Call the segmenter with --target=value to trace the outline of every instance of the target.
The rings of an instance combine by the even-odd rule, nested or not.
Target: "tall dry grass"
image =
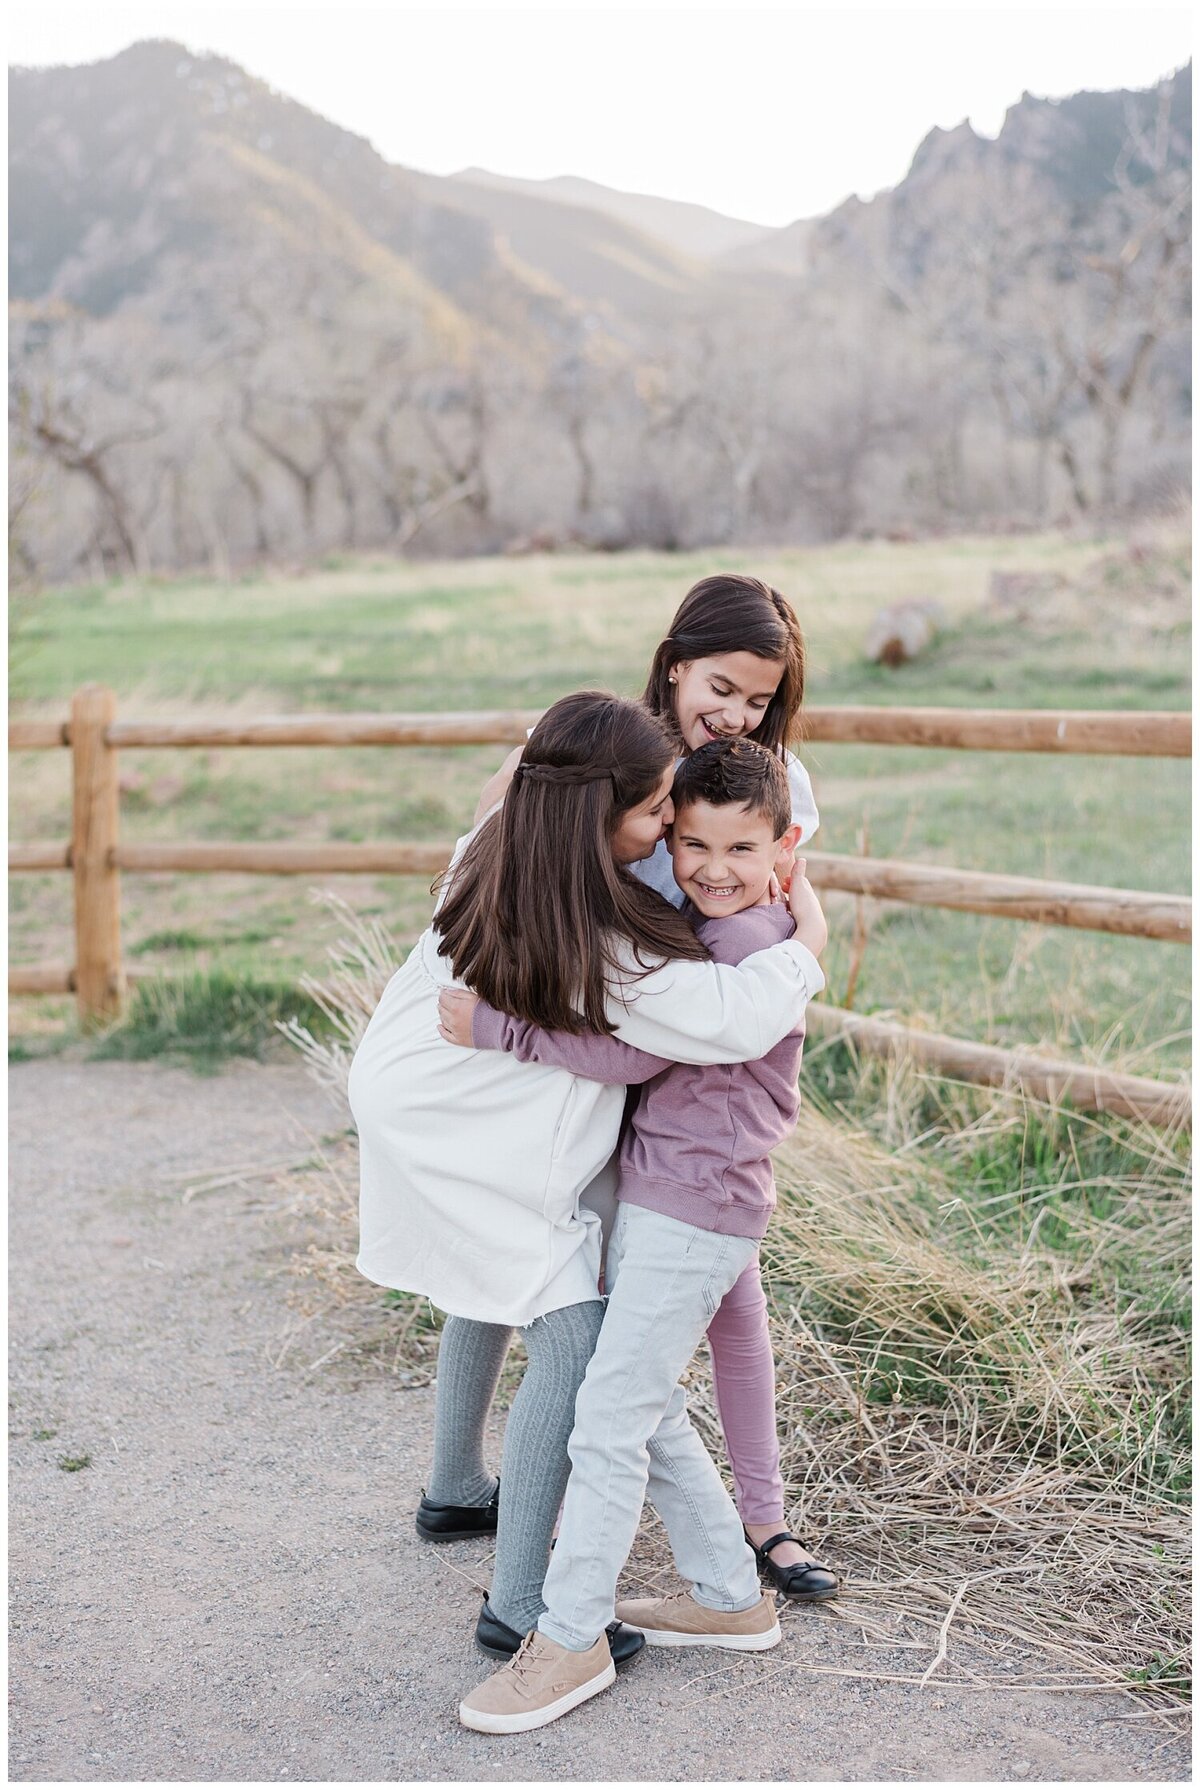
[[[805,1104],[795,1134],[775,1156],[780,1202],[762,1253],[778,1367],[778,1422],[793,1524],[844,1576],[840,1612],[924,1640],[923,1668],[952,1669],[954,1636],[1028,1654],[1025,1683],[1143,1689],[1157,1709],[1182,1709],[1189,1691],[1188,1360],[1189,1163],[1184,1137],[1037,1104],[1018,1095],[937,1083],[907,1065],[856,1059],[845,1044],[819,1044],[808,1053]],[[397,959],[382,931],[330,897],[344,932],[325,978],[305,985],[338,1029],[334,1043],[319,1043],[294,1024],[289,1033],[323,1083],[343,1089],[351,1055]],[[323,1181],[330,1240],[300,1264],[337,1298],[379,1303],[379,1292],[355,1277],[353,1162]],[[436,1334],[428,1307],[397,1294],[369,1340],[392,1371],[432,1372]],[[723,1451],[705,1363],[698,1360],[690,1387],[694,1414],[718,1457]]]
[[[892,1122],[944,1100],[940,1123],[893,1147],[880,1142],[846,1107],[832,1113],[810,1098],[795,1136],[777,1158],[780,1205],[762,1250],[779,1368],[778,1409],[785,1479],[805,1531],[830,1543],[856,1597],[940,1629],[946,1613],[999,1641],[1017,1641],[1059,1660],[1070,1675],[1122,1685],[1151,1682],[1166,1705],[1188,1694],[1189,1530],[1185,1506],[1187,1359],[1185,1287],[1189,1235],[1185,1160],[1177,1142],[1040,1109],[1019,1098],[943,1089],[869,1065],[860,1092],[882,1083]],[[1119,1220],[1084,1202],[1072,1146],[1081,1123],[1091,1130],[1090,1160],[1111,1159],[1107,1194],[1125,1204]],[[1002,1196],[974,1191],[971,1168],[990,1152],[1020,1169]],[[1086,1177],[1094,1196],[1103,1177],[1093,1169]],[[705,1400],[710,1440],[720,1438]]]

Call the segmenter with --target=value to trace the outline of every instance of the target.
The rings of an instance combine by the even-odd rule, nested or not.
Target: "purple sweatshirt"
[[[643,1085],[620,1148],[618,1197],[706,1230],[756,1239],[765,1233],[776,1197],[769,1153],[793,1128],[799,1107],[797,1080],[804,1034],[803,1021],[758,1061],[702,1066],[681,1064],[644,1052],[612,1036],[546,1030],[500,1013],[480,1000],[472,1017],[475,1047],[507,1050],[523,1061],[557,1066],[590,1080]],[[731,964],[791,936],[796,928],[786,907],[774,903],[699,922],[694,929],[716,961]]]

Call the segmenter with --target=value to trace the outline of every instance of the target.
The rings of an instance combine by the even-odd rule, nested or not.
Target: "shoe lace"
[[[516,1653],[511,1659],[509,1669],[518,1680],[524,1680],[526,1676],[537,1668],[538,1662],[535,1652],[535,1645],[537,1630],[532,1630],[522,1641]]]

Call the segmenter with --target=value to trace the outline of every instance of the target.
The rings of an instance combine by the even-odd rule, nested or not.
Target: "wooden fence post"
[[[126,987],[120,960],[120,881],[114,858],[118,839],[119,794],[116,750],[107,744],[104,736],[117,711],[113,691],[94,683],[79,688],[72,701],[70,735],[73,763],[73,817],[71,859],[74,877],[76,951],[75,976],[79,1021],[88,1028],[120,1015]]]

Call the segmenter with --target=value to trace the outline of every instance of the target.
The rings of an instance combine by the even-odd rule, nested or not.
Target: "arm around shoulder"
[[[824,987],[824,977],[814,953],[798,939],[790,939],[755,952],[737,965],[677,960],[666,963],[638,981],[633,965],[623,995],[611,995],[607,1010],[620,1038],[646,1051],[691,1064],[756,1061],[798,1025],[809,999]]]

